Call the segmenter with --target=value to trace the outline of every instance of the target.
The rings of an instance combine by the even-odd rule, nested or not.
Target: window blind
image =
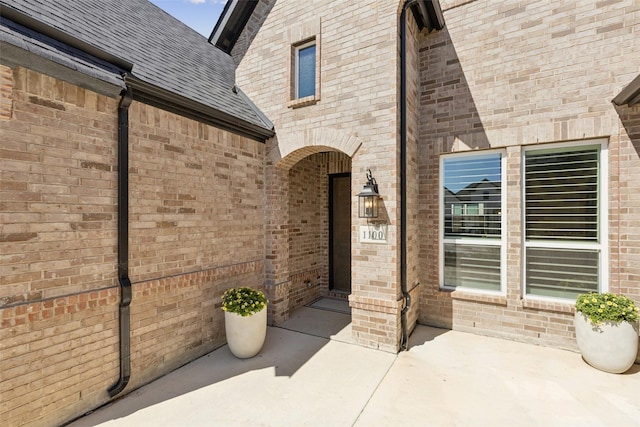
[[[598,161],[599,153],[597,149],[561,152],[550,152],[539,154],[527,154],[525,174],[526,202],[526,238],[531,239],[570,240],[596,241],[598,237]]]
[[[462,244],[444,243],[444,282],[445,286],[454,287],[458,286],[479,289],[495,291],[500,291],[501,287],[501,277],[500,246],[466,245]]]
[[[597,250],[572,250],[545,248],[526,248],[526,280],[528,293],[536,295],[575,299],[580,293],[598,292],[598,262],[599,254]]]
[[[566,147],[555,150],[538,150],[525,152],[525,233],[526,237],[525,266],[526,293],[533,295],[575,299],[578,294],[598,290],[600,249],[599,240],[599,173],[600,147]]]

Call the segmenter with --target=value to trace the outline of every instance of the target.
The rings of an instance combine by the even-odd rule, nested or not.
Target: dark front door
[[[337,174],[329,176],[329,196],[330,200],[329,207],[330,231],[329,254],[330,286],[331,290],[340,292],[351,293],[351,174]]]

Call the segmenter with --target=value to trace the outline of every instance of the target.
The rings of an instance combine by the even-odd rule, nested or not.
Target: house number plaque
[[[362,243],[387,243],[387,224],[370,224],[368,225],[361,225],[359,229],[359,241]]]

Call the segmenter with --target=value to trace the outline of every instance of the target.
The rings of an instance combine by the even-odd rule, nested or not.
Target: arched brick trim
[[[327,128],[321,128],[301,132],[297,132],[286,135],[278,135],[278,147],[270,151],[269,155],[271,162],[281,169],[288,170],[299,161],[308,156],[319,152],[336,150],[344,153],[352,158],[362,143],[356,135],[342,130]]]

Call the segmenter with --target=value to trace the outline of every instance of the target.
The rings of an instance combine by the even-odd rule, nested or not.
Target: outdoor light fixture
[[[378,187],[376,181],[372,176],[370,169],[367,169],[366,175],[367,181],[363,188],[362,192],[358,194],[358,218],[378,218],[379,198]]]

